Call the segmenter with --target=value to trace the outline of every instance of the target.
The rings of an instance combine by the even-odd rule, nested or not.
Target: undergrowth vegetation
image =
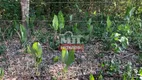
[[[125,2],[113,0],[112,3],[105,3],[105,5],[98,3],[101,7],[94,9],[93,5],[94,1],[90,2],[89,6],[82,5],[86,4],[81,0],[82,4],[77,3],[76,1],[74,5],[62,3],[57,5],[49,3],[45,4],[47,3],[43,0],[37,1],[39,3],[35,4],[33,3],[37,0],[31,0],[30,15],[29,21],[27,19],[28,24],[28,28],[21,23],[20,18],[22,16],[18,16],[21,14],[19,7],[20,8],[19,0],[14,0],[14,2],[9,0],[2,0],[0,3],[0,21],[8,19],[12,21],[6,21],[0,24],[0,57],[6,50],[6,45],[1,43],[2,42],[12,39],[16,39],[20,40],[21,45],[22,49],[27,50],[27,53],[32,53],[35,60],[35,66],[37,69],[37,76],[41,75],[38,70],[39,66],[42,62],[43,52],[42,45],[45,45],[49,48],[53,50],[57,50],[60,44],[60,35],[70,31],[74,35],[82,35],[82,43],[87,44],[92,44],[96,42],[102,42],[103,48],[104,53],[107,53],[107,55],[114,55],[107,61],[102,61],[99,66],[102,70],[99,71],[97,75],[90,73],[88,79],[91,80],[104,80],[105,74],[107,74],[111,77],[113,76],[118,78],[122,80],[138,80],[142,79],[142,66],[136,67],[131,61],[123,65],[120,59],[116,59],[116,56],[121,53],[127,51],[131,47],[137,50],[136,55],[139,57],[138,61],[141,66],[142,57],[141,53],[142,47],[142,7],[137,4],[142,5],[142,2],[138,1],[133,4],[132,0],[125,1],[127,3],[125,7],[118,4],[126,3]],[[55,56],[53,59],[54,63],[60,61],[65,64],[64,68],[64,72],[68,72],[67,71],[70,65],[74,64],[76,55],[74,50],[70,50],[62,49],[61,52],[61,56]],[[4,70],[0,67],[0,80],[4,77]],[[100,59],[103,55],[102,51],[98,55]],[[109,4],[114,6],[106,6]],[[88,9],[85,8],[86,6],[90,8]],[[10,4],[11,2],[16,4]],[[50,11],[48,14],[48,10]],[[55,0],[50,0],[53,1]],[[2,1],[2,6],[1,4]]]

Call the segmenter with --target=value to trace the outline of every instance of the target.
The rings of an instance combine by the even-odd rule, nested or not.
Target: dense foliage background
[[[135,13],[135,17],[136,15],[138,18],[138,14],[140,17],[140,15],[142,12],[141,5],[142,5],[140,0],[110,0],[89,0],[91,1],[83,0],[68,0],[70,1],[58,0],[60,1],[52,0],[48,1],[44,0],[30,0],[30,16],[36,16],[38,20],[39,19],[43,19],[43,17],[47,18],[48,20],[53,17],[53,14],[57,14],[60,10],[64,12],[65,16],[73,14],[73,15],[82,14],[82,15],[89,14],[93,13],[95,10],[98,16],[100,15],[104,16],[108,15],[115,16],[121,19],[121,18],[125,16],[126,12],[128,9],[128,7],[136,7]],[[21,16],[21,13],[20,0],[1,0],[0,3],[0,9],[1,19],[4,20],[8,19],[9,20],[20,20]]]
[[[52,0],[48,1],[44,0],[30,0],[30,18],[31,22],[29,27],[31,26],[35,26],[42,27],[44,22],[45,26],[43,27],[49,28],[53,18],[56,13],[57,15],[59,11],[62,11],[64,15],[65,19],[65,26],[66,24],[65,30],[73,30],[74,33],[84,34],[89,33],[84,30],[87,28],[87,22],[90,20],[94,30],[93,30],[92,34],[96,37],[105,37],[104,34],[107,23],[106,22],[108,15],[109,17],[109,18],[112,22],[112,26],[113,31],[117,32],[116,28],[121,24],[124,25],[126,24],[130,26],[129,28],[133,33],[130,35],[128,36],[138,36],[140,35],[136,35],[141,29],[138,29],[142,26],[140,26],[142,17],[142,2],[139,0],[110,0],[89,0],[91,1],[83,0],[68,0],[70,1],[58,0],[60,1]],[[8,21],[9,24],[12,24],[9,26],[17,25],[14,22],[21,20],[21,11],[20,0],[1,0],[0,3],[0,20],[2,23]],[[79,27],[75,28],[75,26],[76,25]],[[106,36],[110,37],[110,35],[108,35]],[[12,20],[12,22],[10,21],[8,20]],[[76,29],[77,33],[74,29]],[[111,30],[110,33],[111,35]]]

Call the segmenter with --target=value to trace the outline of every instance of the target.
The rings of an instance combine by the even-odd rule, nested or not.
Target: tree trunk
[[[20,4],[21,4],[22,17],[22,23],[26,28],[28,25],[28,23],[27,23],[29,20],[29,2],[30,4],[29,0],[21,0]],[[27,22],[26,23],[26,21],[27,21]]]
[[[21,10],[22,14],[21,13],[22,17],[22,24],[25,28],[26,30],[26,34],[27,40],[29,36],[30,37],[29,33],[30,33],[28,28],[29,26],[29,9],[30,5],[29,7],[30,2],[29,1],[31,0],[21,0],[20,2],[21,6]]]

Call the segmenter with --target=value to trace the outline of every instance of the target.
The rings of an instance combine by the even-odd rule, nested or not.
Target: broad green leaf
[[[117,33],[114,33],[111,35],[112,39],[113,37],[115,41],[119,41],[119,38],[121,34]]]
[[[68,67],[69,66],[73,63],[75,59],[74,55],[75,51],[73,50],[72,50],[68,52],[66,48],[63,48],[62,51],[62,62],[66,64],[65,69],[64,67],[64,71],[66,71]]]
[[[131,80],[135,80],[133,75],[131,79]]]
[[[125,42],[126,38],[127,37],[122,36],[119,41],[121,42]]]
[[[19,30],[19,26],[18,21],[17,23],[15,19],[14,21],[14,26],[16,30]]]
[[[62,57],[61,55],[62,59],[62,61],[64,64],[67,59],[68,57],[68,52],[66,48],[63,48],[62,51]]]
[[[26,28],[22,25],[20,23],[20,27],[21,39],[22,43],[24,43],[27,39],[26,32]]]
[[[37,58],[41,58],[42,54],[42,47],[40,43],[38,42],[34,42],[32,45],[32,49]]]
[[[60,29],[64,28],[64,23],[59,23],[59,27]]]
[[[95,10],[93,14],[96,15],[96,11]]]
[[[57,32],[59,24],[58,23],[58,18],[55,14],[52,22],[52,25],[55,31],[56,30]]]
[[[92,21],[92,19],[90,18],[87,23],[89,25],[91,25]]]
[[[91,74],[90,73],[89,80],[95,80],[93,75]]]
[[[107,18],[107,27],[110,28],[112,24],[112,22],[110,20],[109,15]]]
[[[107,24],[106,31],[110,33],[111,31],[112,33],[112,27],[111,29],[112,23],[110,20],[109,15],[107,18],[107,23],[106,21]]]
[[[130,18],[134,13],[136,7],[132,7],[129,13]]]
[[[125,17],[126,15],[126,19],[129,20],[132,15],[133,15],[136,8],[137,7],[129,7],[131,6],[127,7]]]
[[[128,38],[127,38],[124,36],[122,36],[119,41],[123,44],[128,45],[129,45],[129,43]]]
[[[127,80],[127,74],[125,73],[123,73],[123,80]]]
[[[140,76],[142,76],[142,68],[140,68],[139,73]]]
[[[68,52],[68,57],[66,62],[65,60],[65,63],[67,67],[71,65],[74,61],[75,59],[74,55],[75,51],[73,50],[72,50]]]
[[[58,14],[58,18],[59,22],[58,20],[59,24],[59,28],[61,28],[59,29],[64,28],[64,24],[65,24],[63,13],[60,11]]]
[[[114,34],[115,37],[118,37],[122,34],[117,33]]]

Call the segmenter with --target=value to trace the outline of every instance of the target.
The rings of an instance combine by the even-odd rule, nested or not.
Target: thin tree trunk
[[[20,4],[21,4],[22,17],[22,23],[24,26],[28,26],[26,24],[26,18],[28,21],[29,15],[29,0],[21,0]]]
[[[29,22],[29,10],[30,4],[30,0],[21,0],[20,2],[21,6],[21,10],[22,14],[21,13],[22,17],[22,25],[25,26],[27,33],[27,38],[29,35],[28,36],[29,32],[28,26]]]

